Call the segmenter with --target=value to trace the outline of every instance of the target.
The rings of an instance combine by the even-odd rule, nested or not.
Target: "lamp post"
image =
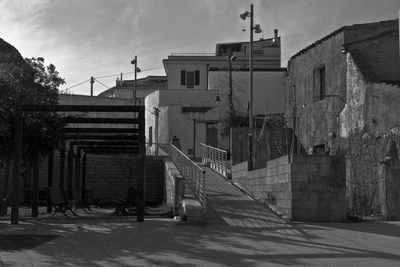
[[[232,127],[233,107],[233,93],[232,76],[232,61],[236,59],[236,57],[234,56],[229,56],[228,60],[229,60],[229,96],[228,94],[229,100],[229,126]]]
[[[262,32],[259,24],[254,25],[253,27],[254,21],[254,15],[253,4],[251,4],[250,7],[250,13],[249,11],[245,11],[244,13],[240,15],[240,18],[244,20],[248,17],[250,17],[250,33],[249,54],[249,102],[248,106],[249,110],[249,127],[253,129],[253,31],[256,33],[260,33]]]
[[[136,97],[137,81],[137,73],[139,73],[141,71],[140,68],[137,67],[137,56],[135,56],[135,57],[131,62],[132,65],[134,65],[134,82],[133,99],[134,105],[136,105]]]

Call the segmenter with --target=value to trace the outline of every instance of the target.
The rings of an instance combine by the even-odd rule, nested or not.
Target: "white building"
[[[161,90],[153,93],[146,97],[145,102],[146,110],[145,114],[146,124],[146,143],[152,143],[156,142],[157,127],[158,129],[158,143],[163,144],[169,143],[174,136],[179,137],[183,153],[193,156],[193,148],[197,157],[201,157],[200,143],[210,143],[218,146],[218,138],[215,126],[219,116],[216,108],[219,104],[215,100],[217,95],[217,91],[201,90],[178,90]],[[153,146],[152,150],[156,149]]]
[[[162,61],[167,75],[167,83],[163,82],[154,87],[143,89],[144,104],[146,108],[146,142],[153,143],[158,139],[158,143],[169,143],[175,135],[179,138],[184,152],[192,157],[194,148],[196,157],[201,157],[200,142],[227,149],[226,135],[224,141],[221,121],[227,117],[227,96],[229,92],[229,74],[231,70],[232,76],[234,107],[242,116],[247,116],[249,71],[249,42],[217,43],[215,53],[194,54],[190,53],[174,53]],[[254,114],[283,113],[284,109],[285,69],[280,67],[281,63],[281,41],[276,29],[273,38],[254,41],[253,45],[254,95]],[[121,86],[124,81],[120,81],[117,86],[102,93],[101,96],[132,98],[132,80],[127,87]],[[137,97],[142,98],[140,94],[141,87],[138,86]],[[156,77],[160,82],[161,77]],[[218,97],[222,101],[216,101]]]
[[[155,108],[159,109],[158,128],[159,143],[169,142],[175,135],[179,138],[184,152],[193,156],[193,147],[197,158],[201,155],[199,143],[205,143],[214,146],[229,149],[221,121],[225,119],[229,111],[226,97],[229,93],[229,71],[232,71],[232,76],[234,107],[240,114],[246,116],[248,100],[249,64],[249,42],[218,43],[214,54],[173,53],[163,61],[168,80],[168,90],[154,93],[146,97],[145,104],[147,109],[151,111]],[[276,29],[273,39],[261,39],[253,43],[254,95],[254,114],[280,113],[284,112],[285,69],[280,67],[281,62],[280,57],[281,49],[280,38]],[[147,112],[146,123],[148,130],[148,138],[155,140],[154,136],[149,136],[155,134],[156,120],[155,113]],[[216,101],[217,97],[222,101]]]
[[[228,67],[229,63],[229,58],[233,56],[232,65],[233,68],[248,68],[249,64],[249,42],[236,42],[232,43],[224,43],[216,44],[216,53],[172,53],[168,58],[163,60],[164,67],[168,78],[168,89],[209,89],[208,85],[209,73],[209,68],[219,68]],[[281,66],[281,42],[276,29],[274,38],[266,39],[262,39],[253,42],[253,68],[276,68]]]
[[[136,105],[144,105],[144,100],[146,96],[158,90],[162,90],[167,89],[167,76],[148,76],[144,78],[137,79],[136,84]],[[123,80],[119,78],[116,81],[116,86],[113,87],[97,95],[101,97],[124,98],[129,98],[133,99],[134,84],[134,80]]]

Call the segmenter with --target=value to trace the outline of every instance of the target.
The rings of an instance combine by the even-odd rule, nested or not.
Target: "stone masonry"
[[[344,221],[346,218],[344,161],[340,159],[335,158],[325,155],[317,156],[293,155],[291,156],[285,156],[274,160],[268,161],[266,168],[251,171],[247,171],[247,162],[233,166],[232,173],[233,181],[239,183],[258,199],[266,199],[273,203],[284,213],[293,220],[308,221]]]

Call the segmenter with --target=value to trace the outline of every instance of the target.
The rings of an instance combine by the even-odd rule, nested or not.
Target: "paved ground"
[[[8,220],[0,221],[0,266],[300,266],[400,266],[400,222],[305,224],[300,223],[286,224],[260,204],[253,202],[236,189],[230,186],[219,175],[208,180],[209,202],[209,213],[204,223],[186,222],[176,222],[170,219],[147,219],[141,223],[137,223],[135,218],[113,218],[104,216],[100,219],[88,218],[47,218],[36,220],[24,220],[18,225],[10,225]]]
[[[224,178],[207,167],[201,167],[206,170],[206,188],[208,205],[207,208],[209,214],[207,218],[208,220],[236,227],[252,228],[258,230],[265,230],[278,229],[283,230],[291,227],[272,212],[271,212],[267,206],[253,200],[237,188],[231,184]]]
[[[0,225],[0,265],[11,266],[271,266],[275,265],[338,266],[400,266],[400,223],[315,224],[295,224],[283,232],[279,229],[265,230],[256,230],[212,224],[195,225],[173,222],[168,219],[151,219],[139,224],[133,219],[85,220],[59,219],[47,220],[25,221],[15,227],[4,221]]]

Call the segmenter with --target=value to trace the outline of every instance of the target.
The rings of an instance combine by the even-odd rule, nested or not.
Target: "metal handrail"
[[[195,196],[202,206],[205,214],[206,214],[206,196],[205,185],[206,187],[205,180],[206,172],[199,165],[194,162],[186,155],[180,150],[171,143],[172,150],[171,148],[170,154],[173,161],[175,165],[182,175],[191,189]]]
[[[203,143],[200,143],[200,144],[202,148],[202,163],[205,164],[210,165],[210,167],[218,172],[227,178],[229,178],[231,173],[231,165],[228,154],[229,154],[228,151],[227,151],[207,145]]]
[[[215,53],[172,53],[171,56],[215,56]]]

